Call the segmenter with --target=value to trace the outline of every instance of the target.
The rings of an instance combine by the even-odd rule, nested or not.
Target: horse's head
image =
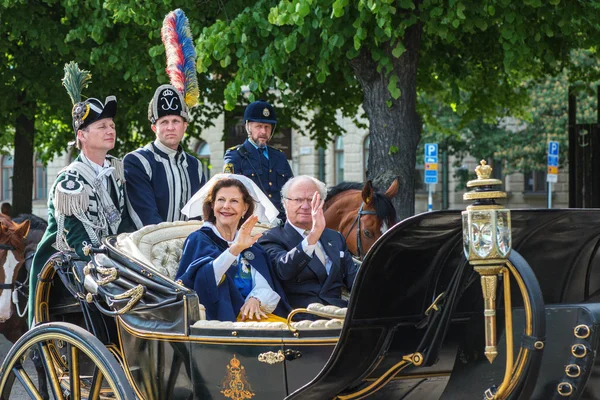
[[[0,322],[4,322],[10,318],[12,314],[12,293],[15,288],[15,282],[20,269],[25,259],[24,254],[25,248],[24,241],[29,231],[29,221],[25,221],[21,223],[17,224],[6,218],[0,218]]]
[[[361,210],[358,211],[359,220],[356,225],[356,230],[360,229],[360,233],[356,233],[354,242],[357,250],[352,254],[357,254],[361,259],[383,233],[396,222],[396,211],[391,201],[398,191],[399,186],[398,179],[395,179],[385,193],[377,192],[373,187],[371,181],[367,181],[361,192],[361,196],[363,203],[361,216]]]
[[[398,179],[395,179],[385,193],[377,192],[370,181],[363,185],[351,183],[346,183],[336,186],[330,191],[326,205],[325,217],[329,228],[337,230],[345,236],[349,251],[356,257],[362,259],[366,253],[380,236],[391,226],[396,222],[396,212],[391,200],[398,192],[399,184]]]

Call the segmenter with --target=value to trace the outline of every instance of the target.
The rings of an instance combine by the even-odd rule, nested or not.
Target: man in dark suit
[[[343,286],[351,289],[358,269],[347,248],[345,240],[339,232],[326,228],[323,207],[326,189],[323,183],[312,177],[304,175],[290,179],[283,187],[282,192],[283,202],[287,217],[287,221],[283,227],[276,227],[264,233],[259,241],[270,256],[276,274],[281,281],[289,302],[293,308],[304,308],[312,303],[317,303],[346,307],[347,303],[341,296]]]

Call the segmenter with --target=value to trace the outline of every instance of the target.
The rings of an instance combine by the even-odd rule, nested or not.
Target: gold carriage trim
[[[241,364],[234,354],[227,367],[227,373],[221,385],[222,388],[221,393],[227,398],[235,400],[243,400],[250,399],[255,396],[255,395],[245,375],[245,369]]]

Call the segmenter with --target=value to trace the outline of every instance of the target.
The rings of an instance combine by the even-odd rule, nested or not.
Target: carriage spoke
[[[38,343],[40,352],[42,356],[42,361],[47,374],[50,378],[50,386],[54,396],[55,400],[64,400],[64,398],[57,372],[54,366],[50,352],[48,348],[47,341],[42,341]]]
[[[26,392],[27,392],[31,399],[42,400],[42,397],[36,388],[34,384],[20,362],[13,367],[12,372],[22,385]]]
[[[81,400],[81,384],[80,379],[79,356],[79,349],[75,346],[69,344],[67,347],[67,352],[69,373],[70,391],[70,400]]]
[[[101,391],[103,378],[104,378],[102,373],[99,368],[95,367],[94,374],[91,385],[90,390],[89,400],[95,400],[100,398],[100,393]]]
[[[0,400],[5,400],[9,399],[11,394],[15,378],[15,374],[11,373],[6,379],[6,383],[0,394]]]

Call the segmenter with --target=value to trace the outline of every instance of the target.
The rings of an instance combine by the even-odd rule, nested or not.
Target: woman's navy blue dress
[[[229,248],[227,242],[216,235],[210,227],[203,227],[189,235],[184,245],[183,252],[175,279],[182,279],[183,285],[196,291],[200,302],[205,306],[207,319],[214,319],[224,321],[235,321],[245,300],[238,289],[234,280],[238,268],[229,268],[220,283],[216,285],[213,261]],[[251,248],[245,249],[242,253],[249,251],[253,253],[254,257],[250,262],[252,267],[263,276],[273,290],[280,295],[281,299],[273,313],[281,317],[286,317],[291,309],[286,299],[285,294],[279,281],[273,278],[272,268],[269,256],[259,244],[254,244]]]

